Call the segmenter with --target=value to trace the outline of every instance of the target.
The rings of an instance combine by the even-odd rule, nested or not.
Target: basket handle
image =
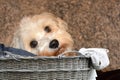
[[[68,51],[66,51],[61,54],[58,55],[58,58],[64,57],[65,55],[65,54],[69,53],[67,54],[72,53],[77,53],[76,57],[77,56],[85,57],[85,55],[84,55],[78,51],[74,50],[70,51],[72,50]]]

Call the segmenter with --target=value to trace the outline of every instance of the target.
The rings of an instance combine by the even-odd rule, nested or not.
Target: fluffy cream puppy
[[[50,13],[41,13],[43,14],[33,16],[25,17],[21,20],[19,27],[18,31],[17,29],[14,35],[13,41],[11,45],[12,47],[21,49],[26,50],[34,54],[41,56],[56,56],[60,54],[65,51],[70,50],[72,49],[73,45],[73,41],[70,35],[67,31],[67,25],[64,21]]]

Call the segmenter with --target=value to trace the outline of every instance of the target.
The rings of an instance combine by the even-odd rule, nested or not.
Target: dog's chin
[[[57,56],[60,54],[61,54],[67,50],[64,48],[59,48],[56,53],[56,57]]]
[[[59,48],[56,54],[57,57],[59,55],[65,53],[64,56],[76,56],[77,54],[73,52],[71,52],[72,50],[72,48],[68,47],[67,48],[63,47],[61,48]]]
[[[59,48],[56,53],[56,57],[57,56],[67,51],[72,50],[69,48]]]
[[[67,48],[57,48],[59,49],[46,50],[42,51],[37,53],[38,56],[57,56],[65,52],[65,51],[69,51],[68,50]]]

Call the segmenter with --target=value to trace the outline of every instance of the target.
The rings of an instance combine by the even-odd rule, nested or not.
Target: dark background
[[[8,45],[10,44],[13,36],[14,31],[17,30],[18,25],[20,21],[24,16],[40,14],[42,12],[50,12],[61,18],[67,22],[69,26],[69,31],[73,38],[75,42],[74,48],[77,49],[84,47],[88,48],[89,47],[99,47],[106,48],[110,50],[109,55],[108,53],[110,60],[110,64],[107,68],[103,70],[104,72],[109,71],[120,69],[120,24],[120,0],[0,0],[0,42],[5,44]]]

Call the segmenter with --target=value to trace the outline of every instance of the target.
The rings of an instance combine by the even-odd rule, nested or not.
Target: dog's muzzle
[[[54,48],[58,48],[59,44],[58,40],[54,39],[50,42],[49,47],[49,48],[56,49]]]

